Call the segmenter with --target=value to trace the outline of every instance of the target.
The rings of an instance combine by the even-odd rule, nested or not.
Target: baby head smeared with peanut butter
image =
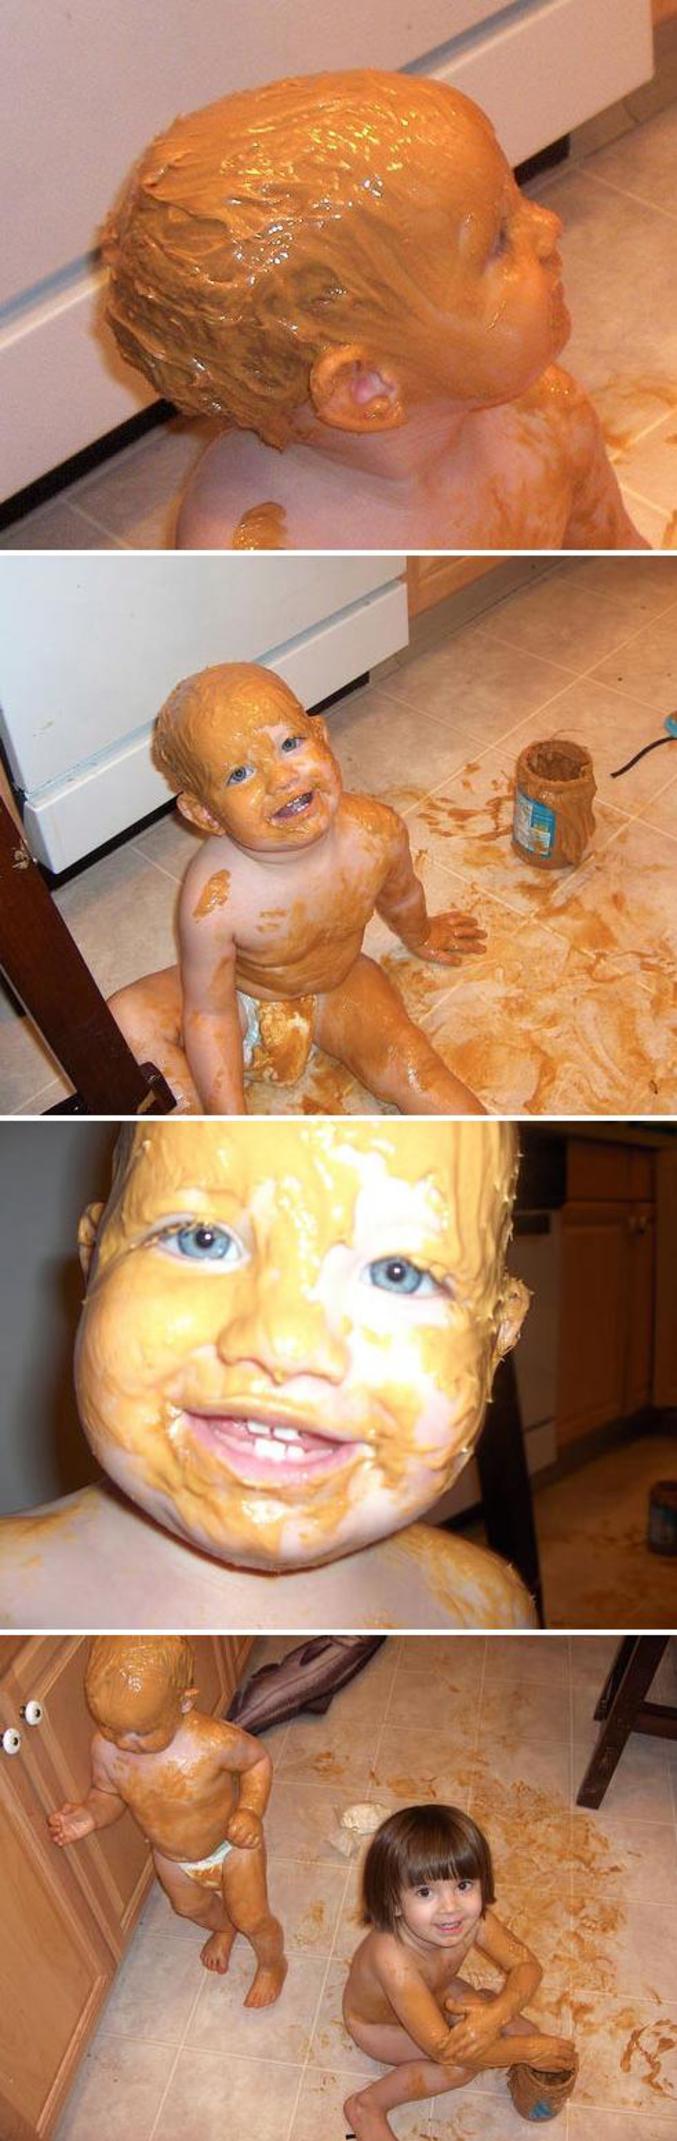
[[[78,1340],[76,1378],[84,1429],[104,1467],[137,1503],[179,1535],[227,1562],[269,1570],[325,1562],[403,1527],[430,1506],[457,1476],[479,1433],[497,1359],[515,1341],[524,1311],[522,1291],[505,1270],[516,1168],[516,1141],[511,1125],[486,1119],[346,1120],[157,1120],[122,1132],[109,1204],[95,1216],[96,1246]]]
[[[292,691],[274,672],[257,663],[216,664],[181,681],[156,716],[153,741],[153,759],[178,794],[179,809],[204,832],[226,833],[241,846],[256,851],[310,845],[322,835],[336,809],[341,791],[340,771],[329,747],[324,722],[307,714]]]
[[[372,70],[292,79],[234,95],[177,121],[142,157],[109,233],[106,251],[111,274],[108,316],[121,350],[177,407],[253,430],[268,444],[282,448],[294,433],[298,412],[309,405],[326,424],[346,430],[387,428],[404,420],[413,401],[440,393],[475,402],[509,400],[540,374],[567,336],[567,315],[553,307],[554,278],[539,269],[553,255],[560,226],[554,216],[521,199],[488,120],[465,96],[439,82]]]
[[[195,1697],[193,1649],[186,1636],[162,1635],[97,1637],[92,1641],[85,1676],[85,1696],[91,1714],[102,1735],[127,1751],[157,1752],[169,1745],[186,1710],[191,1708]]]

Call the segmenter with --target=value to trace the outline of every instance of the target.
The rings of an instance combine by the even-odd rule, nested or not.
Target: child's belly
[[[236,986],[258,999],[272,1001],[303,995],[324,994],[340,985],[351,970],[360,953],[367,917],[363,917],[357,926],[339,936],[330,930],[315,932],[301,951],[293,942],[278,947],[238,946],[236,961]]]
[[[172,1780],[142,1787],[133,1784],[125,1789],[126,1803],[151,1847],[172,1860],[190,1859],[194,1860],[208,1856],[224,1839],[227,1825],[235,1803],[235,1793],[230,1780],[220,1775],[216,1784],[201,1792],[198,1779],[187,1775],[182,1781],[186,1797],[180,1797]]]

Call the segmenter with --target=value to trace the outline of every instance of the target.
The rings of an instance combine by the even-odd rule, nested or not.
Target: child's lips
[[[273,813],[273,822],[284,822],[303,815],[311,808],[315,800],[315,790],[308,790],[303,792],[290,800]]]
[[[364,1447],[359,1441],[334,1439],[318,1433],[300,1421],[295,1423],[284,1417],[263,1417],[244,1412],[237,1415],[183,1410],[179,1418],[188,1428],[191,1438],[223,1462],[229,1473],[248,1485],[300,1486],[336,1471]]]

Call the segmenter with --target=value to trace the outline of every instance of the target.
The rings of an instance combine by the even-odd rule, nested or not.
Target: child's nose
[[[334,1383],[342,1382],[349,1361],[345,1344],[331,1328],[321,1303],[287,1296],[283,1284],[276,1278],[267,1282],[259,1281],[252,1290],[248,1305],[226,1322],[216,1341],[219,1356],[230,1367],[248,1362],[262,1369],[278,1385],[293,1376],[306,1373]]]
[[[563,232],[563,223],[557,214],[537,203],[530,203],[531,231],[539,258],[548,259],[556,249]]]

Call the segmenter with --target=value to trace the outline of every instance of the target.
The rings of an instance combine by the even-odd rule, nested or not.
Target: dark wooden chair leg
[[[612,1677],[614,1682],[614,1691],[603,1726],[577,1795],[577,1804],[595,1808],[601,1804],[630,1733],[639,1730],[674,1736],[677,1732],[677,1713],[664,1706],[645,1704],[646,1695],[669,1640],[668,1636],[652,1637],[635,1636],[624,1640],[605,1684],[604,1695]],[[621,1652],[625,1660],[621,1672]]]
[[[607,1717],[633,1651],[637,1637],[628,1634],[620,1643],[615,1653],[614,1658],[594,1711],[594,1721],[603,1721]]]
[[[103,1114],[171,1113],[177,1104],[165,1080],[154,1066],[139,1067],[73,940],[4,801],[0,797],[0,968],[74,1087],[88,1112]]]
[[[492,1399],[483,1431],[475,1454],[481,1484],[483,1513],[488,1545],[496,1552],[513,1563],[534,1599],[540,1625],[545,1626],[542,1584],[531,1487],[527,1463],[514,1358],[510,1354],[499,1365],[494,1382]]]

